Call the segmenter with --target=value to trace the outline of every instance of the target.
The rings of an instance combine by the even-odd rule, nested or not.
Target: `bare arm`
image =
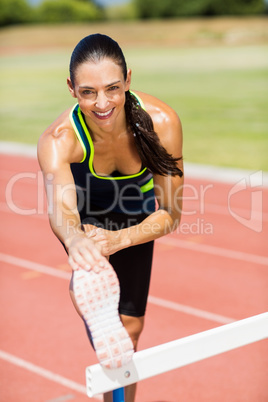
[[[77,145],[77,140],[71,131],[63,125],[50,126],[50,128],[42,135],[39,141],[38,148],[38,155],[39,163],[43,173],[47,195],[49,219],[52,230],[65,246],[69,254],[69,263],[73,269],[77,269],[81,267],[88,270],[92,268],[97,271],[102,267],[107,266],[107,261],[100,251],[101,247],[92,240],[87,238],[85,234],[81,229],[80,217],[77,208],[77,203],[75,186],[70,166],[70,163],[79,161],[80,155],[80,149]]]
[[[143,222],[135,226],[115,232],[109,232],[101,229],[95,237],[103,247],[104,253],[107,255],[114,253],[114,247],[121,249],[127,246],[141,244],[158,238],[171,232],[177,228],[180,222],[182,206],[183,177],[175,176],[166,176],[154,175],[155,194],[159,205],[159,209],[146,218]],[[153,118],[155,130],[158,134],[162,145],[166,148],[167,152],[178,158],[182,158],[182,129],[180,120],[176,113],[169,107],[161,102],[153,98],[153,107],[150,103],[146,108]],[[179,168],[183,171],[183,162],[181,160],[177,162]],[[150,102],[152,101],[152,97],[148,96]]]
[[[183,177],[175,176],[166,176],[154,175],[155,194],[159,205],[159,209],[148,217],[135,228],[131,228],[127,229],[128,233],[132,245],[143,243],[152,240],[156,239],[171,232],[177,228],[180,222],[182,207]],[[162,108],[156,108],[156,113],[152,115],[154,122],[155,130],[158,134],[162,145],[166,148],[167,152],[178,158],[182,158],[182,129],[180,120],[175,112],[167,106],[161,104]],[[181,160],[177,162],[178,167],[183,171],[183,162]]]

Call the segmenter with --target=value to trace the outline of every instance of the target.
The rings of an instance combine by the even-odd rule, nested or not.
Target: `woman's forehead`
[[[124,80],[122,70],[120,66],[110,59],[104,59],[97,62],[88,61],[83,63],[79,65],[76,71],[76,81],[80,86],[81,81],[85,81],[86,79],[86,84],[89,84],[89,82],[100,82],[108,84],[111,83]]]
[[[122,73],[122,69],[120,65],[118,65],[114,60],[107,58],[103,58],[105,59],[95,60],[97,61],[89,60],[84,62],[79,65],[78,66],[76,70],[89,70],[93,71],[95,70],[99,71],[103,70],[107,71],[107,73],[111,71],[111,72],[118,71]]]

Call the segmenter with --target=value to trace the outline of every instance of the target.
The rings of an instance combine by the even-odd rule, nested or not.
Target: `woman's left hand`
[[[123,236],[124,231],[120,230],[116,231],[111,231],[96,227],[92,225],[85,224],[83,226],[87,237],[97,243],[101,248],[101,252],[104,256],[108,256],[113,254],[120,250],[130,246],[131,244],[131,240]]]

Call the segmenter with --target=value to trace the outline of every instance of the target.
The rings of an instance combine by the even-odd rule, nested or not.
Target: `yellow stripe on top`
[[[137,177],[141,175],[145,172],[147,168],[146,167],[138,173],[131,175],[122,176],[118,177],[108,176],[106,177],[97,175],[93,168],[94,150],[94,145],[88,129],[83,118],[80,108],[78,110],[78,117],[81,125],[85,133],[89,143],[90,147],[89,168],[90,172],[97,178],[99,179],[110,180],[120,180],[133,178]]]
[[[79,162],[82,163],[86,159],[87,151],[83,141],[81,137],[78,129],[73,118],[73,112],[77,105],[78,104],[75,104],[71,111],[69,115],[70,120],[77,137],[82,147],[83,151],[83,159]],[[79,109],[80,111],[80,108]]]
[[[149,191],[154,188],[154,181],[152,177],[148,182],[140,187],[141,192],[144,193]]]
[[[146,167],[136,174],[116,177],[110,176],[100,176],[95,173],[93,165],[94,153],[94,145],[92,139],[80,108],[78,104],[75,104],[70,113],[69,117],[74,130],[83,150],[83,159],[79,162],[81,163],[85,161],[87,154],[87,150],[84,143],[77,126],[74,120],[73,115],[74,109],[78,106],[77,111],[77,116],[84,132],[86,136],[90,147],[89,164],[89,169],[92,174],[97,178],[107,180],[120,180],[133,178],[137,177],[141,175],[146,171]],[[137,100],[142,108],[145,110],[145,106],[141,98],[134,92],[130,91],[130,92]],[[144,187],[144,192],[148,191],[153,186],[151,181],[145,185],[146,189]],[[146,186],[150,183],[150,188]]]
[[[134,95],[134,96],[138,101],[142,109],[146,110],[145,107],[145,106],[142,100],[137,94],[132,91],[128,91],[133,95]]]

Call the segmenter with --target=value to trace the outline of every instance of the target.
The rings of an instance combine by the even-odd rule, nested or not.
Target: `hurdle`
[[[261,314],[218,327],[173,341],[134,353],[132,361],[118,369],[107,369],[98,364],[93,365],[86,368],[86,386],[88,398],[96,395],[108,392],[113,390],[113,402],[124,402],[123,387],[172,370],[191,364],[228,351],[268,338],[268,312]]]

